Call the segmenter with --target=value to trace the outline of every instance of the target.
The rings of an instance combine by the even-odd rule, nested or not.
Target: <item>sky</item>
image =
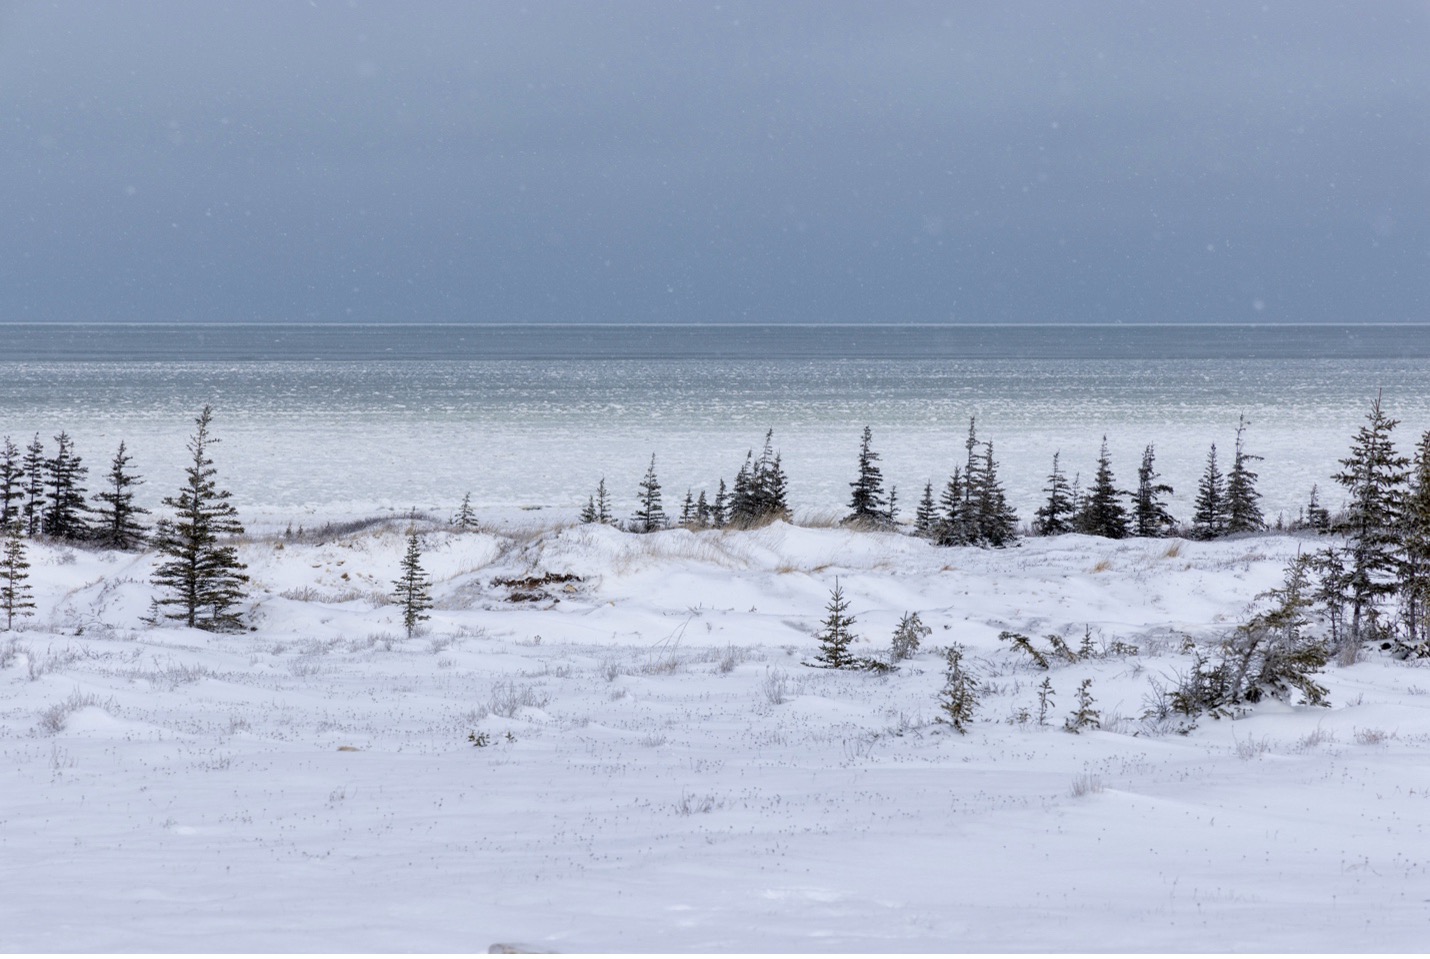
[[[0,2],[0,322],[889,323],[1430,322],[1430,2],[1248,2],[716,2],[204,0]]]

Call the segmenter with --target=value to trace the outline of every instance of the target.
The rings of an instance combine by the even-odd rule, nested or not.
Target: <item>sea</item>
[[[677,512],[687,492],[712,494],[773,431],[798,518],[835,520],[845,512],[862,429],[869,425],[881,468],[907,520],[927,483],[937,490],[963,458],[971,419],[980,441],[990,441],[1011,501],[1025,521],[1038,506],[1054,453],[1068,474],[1090,477],[1105,439],[1118,484],[1133,487],[1143,450],[1150,444],[1176,514],[1186,517],[1213,443],[1225,470],[1242,420],[1268,519],[1296,517],[1315,484],[1329,507],[1342,499],[1332,477],[1375,398],[1399,423],[1396,442],[1408,454],[1430,426],[1430,325],[924,326],[187,325],[17,324],[0,326],[0,432],[23,448],[37,433],[50,449],[61,430],[72,436],[96,490],[121,439],[141,476],[140,501],[154,508],[181,483],[194,417],[205,404],[213,406],[214,466],[251,528],[294,526],[413,510],[444,517],[468,494],[477,507],[565,519],[578,511],[603,477],[619,513],[633,511],[637,487],[653,459],[668,513]]]

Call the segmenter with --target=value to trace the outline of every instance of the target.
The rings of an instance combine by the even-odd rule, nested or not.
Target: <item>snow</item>
[[[0,923],[7,951],[482,951],[500,941],[559,951],[1418,951],[1430,914],[1424,853],[1430,790],[1430,672],[1374,654],[1324,673],[1331,709],[1266,701],[1238,720],[1203,720],[1186,736],[1141,719],[1151,682],[1189,667],[1185,638],[1208,643],[1242,620],[1307,539],[1268,535],[1207,543],[1056,537],[1003,550],[937,549],[909,536],[778,524],[755,532],[670,531],[640,536],[511,511],[486,513],[479,533],[422,525],[423,566],[434,576],[437,608],[419,636],[404,637],[398,608],[384,602],[405,546],[405,524],[391,520],[315,543],[254,536],[239,549],[253,579],[248,633],[222,635],[145,624],[154,558],[29,544],[37,615],[0,639]],[[807,668],[836,576],[850,602],[862,656],[884,651],[901,615],[916,610],[933,631],[916,657],[887,677]],[[935,722],[946,645],[966,645],[968,665],[988,687],[968,736]],[[1089,627],[1099,655],[1042,672],[997,639],[1001,630],[1062,634],[1075,650]],[[1060,728],[1088,677],[1104,727],[1073,736]],[[1036,686],[1047,676],[1056,690],[1049,725],[1038,726]],[[518,588],[493,582],[548,573],[581,578]],[[1117,641],[1139,647],[1136,656],[1106,652]]]

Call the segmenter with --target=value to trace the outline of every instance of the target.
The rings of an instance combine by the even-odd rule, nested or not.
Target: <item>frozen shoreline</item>
[[[1004,550],[938,549],[899,535],[776,526],[750,532],[626,534],[604,527],[546,526],[543,514],[501,511],[481,517],[496,533],[426,529],[422,542],[438,605],[422,636],[404,639],[396,607],[382,603],[403,552],[400,522],[316,543],[254,538],[240,549],[253,580],[252,632],[229,636],[146,626],[149,557],[31,545],[37,616],[15,635],[0,680],[0,848],[8,865],[0,909],[12,950],[337,950],[476,951],[512,939],[562,951],[1415,950],[1423,940],[1421,824],[1430,784],[1430,678],[1421,666],[1377,657],[1325,671],[1331,709],[1265,702],[1237,721],[1205,719],[1185,737],[1141,719],[1150,681],[1188,667],[1184,638],[1206,643],[1242,620],[1257,593],[1278,583],[1286,560],[1317,541],[1272,535],[1206,543],[1055,537]],[[887,678],[807,668],[834,577],[851,600],[862,655],[885,648],[900,614],[913,610],[934,630],[918,656]],[[968,736],[935,722],[944,644],[962,642],[988,690]],[[996,640],[1000,629],[1078,637],[1090,627],[1098,654],[1043,673]],[[1073,736],[1059,728],[1081,679],[1091,679],[1105,728]],[[546,571],[580,576],[526,600],[494,581]],[[1052,721],[1037,726],[1035,686],[1046,676],[1057,690]]]

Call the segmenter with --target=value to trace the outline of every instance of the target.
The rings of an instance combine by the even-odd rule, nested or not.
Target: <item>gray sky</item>
[[[1430,2],[1397,2],[806,2],[263,2],[0,2],[0,321],[495,322],[1430,322]]]

